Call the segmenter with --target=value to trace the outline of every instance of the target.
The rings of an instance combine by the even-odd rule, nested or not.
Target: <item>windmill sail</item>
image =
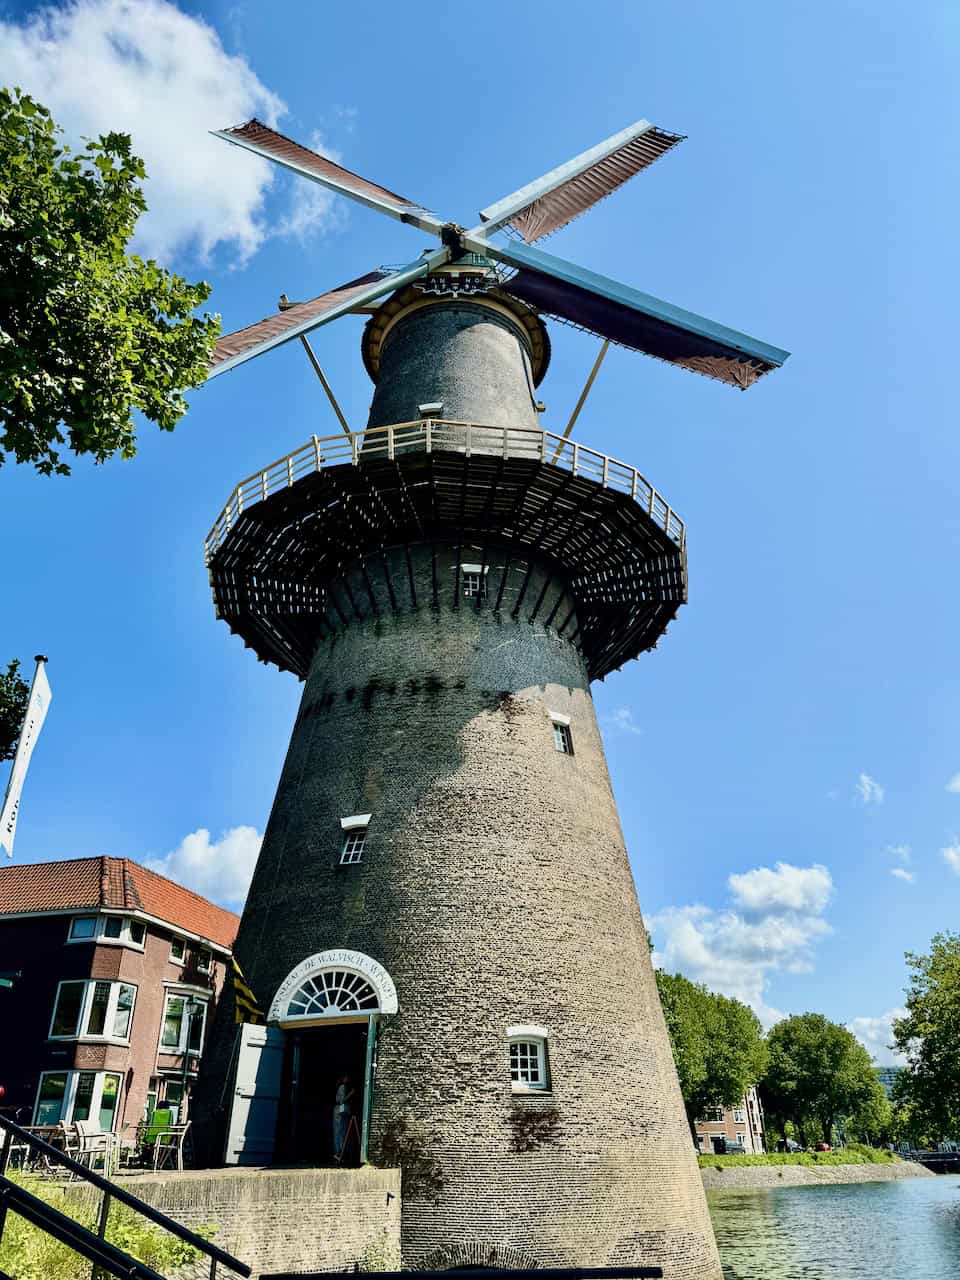
[[[565,226],[658,159],[685,137],[662,130],[646,121],[641,120],[481,212],[486,235],[507,224],[512,227],[528,242],[532,242]]]
[[[222,337],[218,340],[208,376],[208,380],[284,343],[302,335],[426,274],[449,258],[449,250],[444,247],[417,259],[399,271],[377,269],[316,298],[293,305],[284,310]]]
[[[566,321],[619,344],[745,390],[767,372],[782,365],[790,353],[536,249],[519,245],[489,247],[487,252],[519,270],[502,285],[505,291],[545,314]]]
[[[423,229],[439,232],[441,221],[420,205],[356,174],[305,146],[283,135],[254,118],[244,125],[212,132],[215,136],[257,154],[316,182],[335,192]]]

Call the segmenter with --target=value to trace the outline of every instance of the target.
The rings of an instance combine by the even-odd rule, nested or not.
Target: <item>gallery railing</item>
[[[685,544],[685,523],[637,469],[574,441],[545,430],[494,426],[437,419],[420,420],[325,438],[312,437],[309,442],[240,482],[234,489],[204,543],[208,564],[225,540],[233,524],[246,509],[306,476],[328,467],[385,458],[390,460],[414,452],[449,452],[538,461],[552,465],[597,484],[630,495],[681,549]]]

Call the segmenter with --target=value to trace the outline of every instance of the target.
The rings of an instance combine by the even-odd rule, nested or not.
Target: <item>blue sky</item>
[[[205,134],[255,113],[332,150],[349,166],[466,224],[479,208],[642,115],[689,139],[650,171],[551,241],[550,250],[793,351],[787,366],[744,395],[622,350],[612,350],[578,425],[577,438],[640,467],[688,521],[691,598],[658,650],[594,688],[639,893],[664,963],[751,1000],[767,1016],[813,1008],[857,1027],[874,1049],[887,1040],[884,1018],[902,1002],[903,954],[957,923],[960,873],[960,713],[957,672],[958,439],[951,404],[957,247],[958,10],[948,3],[687,3],[486,3],[480,22],[432,3],[323,5],[88,0],[52,10],[0,3],[0,67],[48,104],[71,134],[128,129],[151,174],[141,245],[192,278],[208,278],[228,330],[273,311],[279,292],[308,297],[378,264],[409,261],[426,242],[422,235],[298,186]],[[137,459],[50,480],[9,464],[0,473],[0,541],[5,551],[0,616],[0,660],[48,652],[54,700],[27,782],[15,852],[19,862],[107,853],[149,860],[234,905],[268,812],[300,691],[295,679],[259,665],[213,616],[202,558],[202,539],[233,483],[308,438],[338,430],[301,351],[291,346],[193,393],[189,415],[171,436],[145,426]],[[318,332],[315,347],[351,421],[361,425],[372,390],[359,360],[360,319]],[[550,427],[564,424],[597,348],[590,337],[553,325],[554,361],[542,391]]]

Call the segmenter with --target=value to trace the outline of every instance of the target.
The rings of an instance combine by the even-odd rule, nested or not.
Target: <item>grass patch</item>
[[[878,1164],[892,1163],[898,1159],[892,1152],[859,1144],[851,1144],[840,1150],[826,1152],[782,1153],[729,1155],[702,1154],[697,1158],[701,1168],[715,1168],[751,1166],[812,1166]]]
[[[33,1226],[11,1209],[7,1214],[3,1238],[0,1244],[0,1273],[7,1273],[19,1280],[88,1280],[92,1265],[80,1255]],[[113,1244],[159,1272],[167,1273],[201,1256],[199,1251],[145,1219],[123,1204],[113,1201],[106,1236]],[[96,1230],[97,1210],[89,1199],[81,1205],[71,1200],[70,1194],[62,1188],[36,1178],[10,1172],[8,1176],[31,1193],[92,1230]],[[207,1238],[214,1233],[209,1228],[196,1230],[196,1234]]]

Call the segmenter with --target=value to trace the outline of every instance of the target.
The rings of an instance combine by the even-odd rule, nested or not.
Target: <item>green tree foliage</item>
[[[140,184],[146,173],[126,134],[110,133],[87,143],[87,153],[73,155],[59,140],[60,131],[44,107],[18,90],[0,89],[0,465],[7,455],[35,465],[42,474],[69,474],[60,445],[101,462],[117,454],[128,459],[136,452],[134,409],[165,430],[172,430],[187,408],[182,391],[202,383],[219,329],[219,318],[192,313],[210,295],[207,283],[194,284],[125,250],[137,219],[147,206]]]
[[[871,1094],[854,1113],[846,1118],[843,1127],[846,1140],[877,1146],[892,1139],[894,1126],[893,1109],[885,1091],[879,1081],[875,1077]]]
[[[11,760],[15,753],[20,732],[27,709],[29,694],[29,687],[19,674],[19,660],[13,660],[9,664],[5,673],[0,669],[0,761]]]
[[[785,1019],[772,1028],[767,1039],[769,1059],[761,1084],[764,1105],[771,1127],[777,1128],[791,1121],[805,1146],[814,1139],[818,1128],[824,1141],[831,1142],[835,1122],[840,1118],[855,1115],[875,1099],[878,1084],[869,1053],[850,1031],[818,1014],[806,1013]]]
[[[688,1119],[692,1130],[696,1120],[712,1105],[731,1106],[738,1103],[763,1074],[766,1056],[761,1027],[753,1011],[737,1000],[713,993],[683,977],[657,970],[656,979],[673,1051]]]
[[[928,955],[907,953],[906,959],[911,978],[906,999],[907,1015],[893,1023],[894,1041],[907,1060],[907,1070],[899,1074],[895,1088],[896,1099],[907,1109],[914,1131],[935,1139],[960,1135],[960,934],[947,932],[934,935]]]

